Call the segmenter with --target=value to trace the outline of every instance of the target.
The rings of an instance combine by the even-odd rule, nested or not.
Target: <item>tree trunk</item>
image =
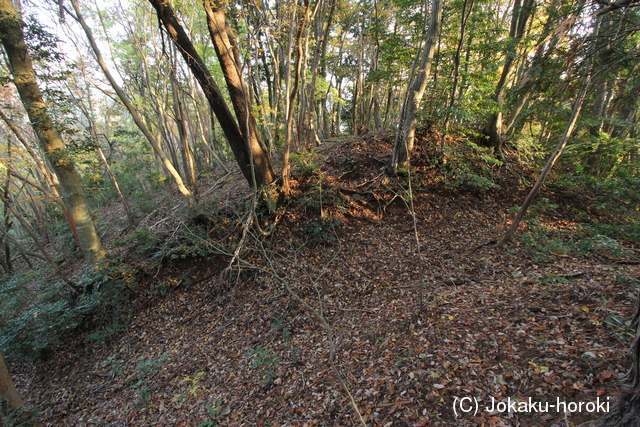
[[[299,87],[299,83],[301,78],[302,68],[302,57],[303,53],[302,40],[302,35],[308,18],[309,8],[309,0],[304,0],[304,4],[305,8],[299,22],[296,37],[296,59],[294,75],[294,83],[289,95],[286,124],[286,131],[285,150],[284,154],[282,175],[283,179],[282,191],[286,196],[290,192],[289,177],[290,172],[289,167],[289,159],[291,148],[293,141],[293,133],[295,102]]]
[[[174,107],[174,111],[175,121],[178,128],[182,162],[188,184],[191,188],[193,194],[198,195],[198,189],[196,175],[194,158],[188,136],[188,128],[186,115],[184,106],[180,95],[179,84],[175,67],[175,62],[172,57],[173,64],[171,64],[170,77]]]
[[[75,11],[77,20],[81,25],[96,57],[97,61],[105,76],[120,99],[131,115],[134,122],[152,146],[154,150],[161,159],[164,166],[173,178],[180,192],[189,199],[190,204],[194,202],[193,195],[184,184],[180,175],[161,147],[159,143],[149,130],[133,105],[130,99],[117,83],[111,74],[104,61],[90,29],[83,19],[77,0],[71,1]]]
[[[510,32],[510,40],[507,46],[506,58],[502,70],[500,79],[496,86],[494,97],[497,111],[491,114],[483,130],[486,140],[486,145],[493,148],[499,156],[503,146],[502,111],[507,88],[507,82],[515,64],[517,45],[524,35],[526,25],[529,19],[533,14],[535,8],[535,4],[533,0],[524,0],[523,4],[520,0],[516,0],[513,8]]]
[[[543,170],[517,214],[513,222],[505,234],[498,241],[497,246],[502,247],[505,243],[511,239],[528,208],[530,206],[551,169],[563,152],[572,133],[579,116],[583,104],[585,99],[587,90],[591,83],[590,69],[587,76],[584,79],[573,107],[572,114],[563,134],[554,152],[549,158]]]
[[[99,157],[103,163],[108,173],[116,191],[119,197],[123,204],[123,207],[127,216],[130,227],[132,230],[135,228],[135,224],[133,218],[129,205],[126,199],[122,193],[118,182],[103,152],[98,144],[97,150]]]
[[[242,67],[236,39],[234,34],[226,20],[224,3],[217,4],[210,0],[203,0],[210,36],[220,63],[238,123],[239,130],[245,142],[253,161],[256,177],[256,184],[258,188],[271,183],[275,178],[266,147],[262,141],[255,117],[252,111],[252,103],[241,71]]]
[[[392,173],[396,174],[398,168],[408,169],[409,165],[409,160],[413,150],[418,111],[428,82],[428,77],[435,51],[436,43],[436,38],[438,34],[442,17],[443,0],[432,0],[431,13],[429,26],[424,49],[420,63],[414,79],[408,90],[407,98],[403,106],[395,142],[392,160],[390,167]]]
[[[35,73],[25,44],[21,25],[11,0],[0,0],[0,37],[6,53],[15,84],[41,146],[59,181],[64,194],[64,200],[75,227],[84,256],[92,265],[99,262],[106,254],[98,236],[87,206],[79,175],[76,170],[73,161],[66,151],[64,144],[49,115],[35,78]]]
[[[201,86],[213,111],[218,119],[243,174],[250,184],[260,188],[271,183],[275,177],[269,156],[259,140],[242,133],[231,112],[222,93],[211,75],[206,65],[196,50],[177,17],[173,8],[168,0],[149,0],[170,37],[178,47],[184,59]],[[250,105],[244,104],[244,96],[241,100],[237,99],[240,112],[238,119],[244,123],[243,128],[251,127]],[[231,76],[238,73],[234,64],[227,68],[223,65],[223,74]],[[240,85],[235,90],[242,90]],[[245,126],[248,120],[250,126]],[[223,26],[219,31],[225,30]],[[226,50],[226,55],[231,55]],[[233,95],[239,95],[237,91]]]
[[[0,410],[0,422],[3,422],[2,413],[6,408],[8,411],[21,410],[24,406],[23,402],[16,390],[1,353],[0,354]]]
[[[455,106],[457,98],[456,96],[458,87],[460,72],[460,67],[462,48],[463,47],[467,23],[474,5],[474,0],[464,0],[461,13],[460,36],[458,42],[454,59],[453,77],[452,86],[450,93],[449,103],[444,124],[445,133],[448,130],[454,105]]]

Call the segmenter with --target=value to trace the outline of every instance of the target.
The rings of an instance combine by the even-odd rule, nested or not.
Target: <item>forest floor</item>
[[[620,250],[608,240],[579,241],[581,224],[624,221],[614,213],[595,210],[595,195],[548,183],[542,191],[537,218],[522,226],[517,237],[503,249],[491,245],[509,225],[511,207],[521,204],[538,171],[520,166],[511,152],[512,163],[488,168],[499,188],[478,189],[467,184],[451,185],[457,178],[479,179],[471,160],[461,169],[461,158],[446,157],[438,133],[425,133],[413,161],[410,195],[407,176],[395,181],[382,173],[393,147],[389,136],[379,134],[328,143],[311,154],[297,156],[293,195],[272,236],[258,239],[253,228],[241,240],[244,217],[236,210],[248,196],[239,173],[214,178],[201,209],[185,222],[170,208],[144,218],[138,226],[164,237],[156,242],[156,252],[177,235],[191,235],[204,255],[164,260],[161,264],[136,252],[135,241],[117,250],[136,270],[137,281],[165,293],[139,301],[126,328],[98,344],[87,342],[85,334],[66,338],[46,362],[11,364],[19,391],[50,426],[361,426],[354,404],[368,426],[572,426],[597,417],[619,397],[619,377],[626,372],[628,350],[634,334],[627,325],[634,314],[640,273],[634,244],[624,241],[627,250]],[[243,263],[220,275],[239,241]],[[287,286],[309,306],[301,306]],[[411,214],[411,194],[416,219]],[[229,250],[219,250],[225,240]]]

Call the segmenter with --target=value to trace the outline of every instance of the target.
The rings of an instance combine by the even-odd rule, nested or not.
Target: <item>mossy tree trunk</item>
[[[31,59],[24,40],[22,25],[11,0],[0,0],[0,39],[5,50],[13,80],[39,142],[59,181],[63,194],[63,199],[74,225],[84,257],[92,264],[99,262],[106,254],[98,236],[87,205],[80,177],[75,167],[73,160],[67,151],[60,135],[56,129],[48,112],[37,82]]]

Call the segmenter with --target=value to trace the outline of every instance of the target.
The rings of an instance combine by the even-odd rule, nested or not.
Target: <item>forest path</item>
[[[518,239],[504,249],[481,245],[497,238],[507,225],[508,211],[527,188],[504,186],[523,178],[512,171],[505,174],[501,190],[478,191],[445,189],[432,165],[434,153],[420,152],[414,160],[416,167],[413,186],[417,229],[407,207],[407,193],[380,173],[391,142],[377,134],[320,148],[317,155],[296,159],[300,174],[293,189],[299,192],[263,251],[249,240],[243,259],[264,268],[269,256],[278,274],[311,306],[321,311],[334,330],[337,364],[369,426],[541,426],[566,425],[564,412],[551,408],[545,413],[490,413],[483,408],[510,399],[538,402],[613,402],[618,393],[617,377],[626,371],[625,355],[632,336],[620,321],[630,320],[635,306],[638,265],[618,263],[626,259],[605,250],[568,254],[556,253],[554,248],[536,251]],[[291,298],[280,281],[264,271],[243,268],[221,282],[216,273],[225,268],[227,257],[212,257],[178,261],[154,277],[172,292],[168,297],[152,299],[136,311],[130,325],[106,344],[95,345],[72,339],[50,361],[16,367],[17,385],[28,402],[41,410],[45,421],[52,426],[212,426],[216,425],[329,426],[358,425],[354,413],[328,362],[327,334],[314,317]],[[577,226],[574,207],[589,203],[586,195],[568,193],[548,187],[542,195],[563,206],[539,219],[549,229],[567,232],[566,240]],[[455,414],[453,406],[456,397],[477,398],[481,406],[476,416]],[[568,422],[576,424],[598,416],[585,410],[568,415]],[[415,230],[421,247],[417,251]]]

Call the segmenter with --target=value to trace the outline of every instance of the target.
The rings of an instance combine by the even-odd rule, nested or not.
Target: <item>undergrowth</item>
[[[459,143],[445,144],[442,148],[439,159],[435,163],[440,171],[444,176],[444,186],[450,189],[467,188],[482,190],[486,190],[499,187],[495,178],[495,169],[503,165],[503,162],[495,157],[490,148],[482,147],[467,139],[461,139]]]
[[[46,358],[51,355],[66,333],[76,331],[82,326],[89,327],[93,332],[87,335],[86,339],[93,342],[103,342],[126,327],[132,311],[131,302],[139,290],[134,271],[124,263],[112,261],[94,268],[87,268],[79,281],[84,290],[83,295],[78,295],[62,282],[52,282],[46,275],[33,271],[17,274],[0,282],[0,313],[6,321],[0,340],[0,348],[8,353],[32,358]]]

